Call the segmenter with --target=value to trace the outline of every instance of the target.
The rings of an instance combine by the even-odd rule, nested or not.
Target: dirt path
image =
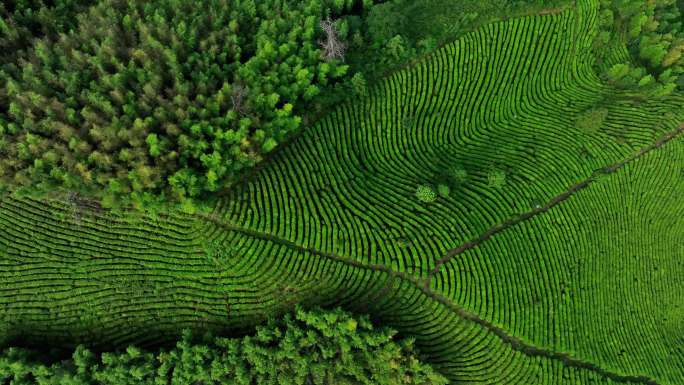
[[[429,288],[430,277],[438,273],[442,266],[456,256],[483,243],[494,235],[508,228],[549,210],[588,186],[602,176],[612,174],[631,162],[671,141],[684,132],[684,123],[676,129],[665,134],[650,145],[622,160],[594,171],[587,179],[571,186],[567,190],[548,201],[544,206],[528,211],[492,227],[477,237],[451,250],[443,257],[438,260],[436,265],[425,280],[404,272],[395,271],[386,265],[365,263],[352,258],[299,245],[289,240],[270,234],[230,224],[212,215],[196,214],[194,215],[225,229],[238,232],[248,236],[273,242],[303,252],[333,261],[349,265],[357,268],[386,273],[390,277],[380,291],[388,290],[396,279],[404,280],[433,300],[441,304],[461,318],[475,323],[494,335],[513,349],[527,355],[561,361],[566,366],[589,370],[621,383],[632,383],[648,385],[660,385],[657,381],[645,375],[625,375],[605,368],[595,363],[574,357],[570,354],[540,347],[513,335],[476,314],[467,310],[447,297]]]
[[[584,180],[571,186],[566,190],[553,198],[544,205],[518,215],[503,222],[495,225],[487,230],[479,236],[464,243],[459,246],[449,250],[445,255],[436,262],[435,266],[428,275],[428,281],[436,274],[438,274],[442,266],[455,257],[468,250],[475,248],[496,234],[531,218],[547,211],[573,196],[575,193],[584,189],[601,177],[615,172],[629,163],[654,150],[658,149],[684,132],[684,123],[676,129],[660,137],[657,141],[626,158],[622,160],[594,171],[591,176]]]

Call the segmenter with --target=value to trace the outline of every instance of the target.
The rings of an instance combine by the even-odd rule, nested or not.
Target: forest
[[[54,0],[12,0],[0,2],[0,385],[173,384],[397,385],[486,384],[683,384],[681,265],[684,193],[684,0]]]

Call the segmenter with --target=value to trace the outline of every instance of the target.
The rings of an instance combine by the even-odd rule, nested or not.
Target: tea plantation
[[[81,343],[103,350],[134,344],[149,348],[178,338],[181,330],[247,333],[271,316],[287,313],[297,305],[342,308],[398,330],[399,335],[414,338],[417,349],[433,367],[453,384],[617,384],[684,385],[684,215],[684,94],[678,91],[656,96],[610,83],[600,73],[630,56],[625,42],[595,48],[601,29],[601,9],[597,0],[578,0],[571,7],[485,24],[372,84],[365,96],[349,98],[274,153],[240,183],[220,195],[211,211],[147,213],[136,210],[109,211],[90,201],[5,197],[0,202],[0,345],[22,342],[32,346],[74,346]]]

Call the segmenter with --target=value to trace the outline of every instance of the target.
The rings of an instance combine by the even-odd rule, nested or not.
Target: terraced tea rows
[[[435,290],[443,292],[470,310],[518,336],[555,351],[570,352],[618,373],[642,373],[651,378],[666,379],[673,384],[681,383],[682,351],[675,341],[681,340],[681,329],[676,325],[681,316],[681,299],[676,294],[681,286],[683,264],[679,259],[683,248],[676,239],[681,228],[681,203],[676,195],[684,186],[681,172],[683,141],[679,140],[626,165],[625,169],[608,178],[599,179],[561,204],[497,235],[480,245],[457,256],[445,266],[433,282]],[[658,358],[645,361],[644,356]]]
[[[151,344],[168,338],[183,327],[246,328],[268,315],[287,310],[295,303],[341,305],[350,310],[365,312],[417,339],[418,347],[456,384],[609,384],[613,383],[678,384],[684,353],[678,346],[682,303],[677,293],[681,273],[677,192],[684,191],[684,180],[674,165],[681,164],[684,148],[679,137],[643,155],[631,157],[684,122],[683,97],[637,102],[601,83],[592,70],[591,44],[596,32],[596,1],[580,0],[574,10],[492,24],[439,50],[432,58],[391,76],[364,99],[340,107],[271,159],[262,170],[220,202],[211,215],[170,215],[156,219],[138,215],[118,216],[62,203],[4,199],[0,204],[0,337],[7,340],[20,335],[32,341]],[[442,264],[438,263],[447,253],[510,218],[540,207],[588,178],[593,182],[558,204],[510,227]],[[458,166],[467,169],[469,181],[427,205],[414,196],[418,185],[439,183],[440,175]],[[598,133],[577,129],[576,120],[599,103],[609,112]],[[500,189],[489,186],[487,175],[493,169],[505,171],[506,182]],[[595,170],[629,159],[623,168],[594,179]],[[613,266],[614,276],[597,267],[605,262]],[[424,282],[434,272],[429,288]]]
[[[474,236],[514,213],[523,211],[561,192],[569,185],[655,139],[657,130],[641,131],[629,139],[632,145],[619,145],[604,133],[589,136],[573,128],[577,114],[612,93],[591,76],[589,55],[577,57],[572,51],[586,52],[592,34],[579,34],[578,19],[571,13],[537,18],[525,18],[513,23],[496,24],[442,49],[434,58],[408,71],[399,72],[360,103],[342,106],[273,160],[255,181],[238,190],[216,210],[217,216],[226,213],[227,222],[370,262],[391,265],[397,270],[415,269],[423,276],[431,269],[431,257]],[[438,175],[457,165],[464,165],[472,179],[449,197],[426,207],[413,196],[418,185],[437,182]],[[643,113],[625,127],[650,127],[654,117],[661,117],[663,108],[656,100],[640,108]],[[492,166],[508,170],[508,184],[500,191],[487,187],[487,173]],[[607,128],[620,125],[623,108],[608,116]],[[594,21],[594,13],[587,12],[586,24]],[[575,31],[579,35],[573,47]]]

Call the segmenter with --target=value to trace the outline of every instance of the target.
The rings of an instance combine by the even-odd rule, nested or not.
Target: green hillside
[[[571,8],[487,24],[372,86],[367,96],[346,101],[275,153],[248,178],[220,197],[211,213],[187,214],[175,211],[153,215],[136,211],[112,213],[87,200],[47,201],[6,197],[0,203],[0,345],[16,341],[69,346],[83,342],[102,349],[133,343],[148,347],[177,338],[181,329],[246,331],[271,315],[287,312],[297,304],[342,308],[364,314],[415,339],[417,348],[452,384],[641,384],[678,385],[683,383],[684,245],[681,241],[684,183],[684,94],[648,98],[641,91],[616,88],[599,77],[596,67],[608,68],[627,57],[624,43],[603,48],[599,67],[594,42],[600,32],[598,0],[578,0]],[[417,194],[422,185],[435,193]]]

